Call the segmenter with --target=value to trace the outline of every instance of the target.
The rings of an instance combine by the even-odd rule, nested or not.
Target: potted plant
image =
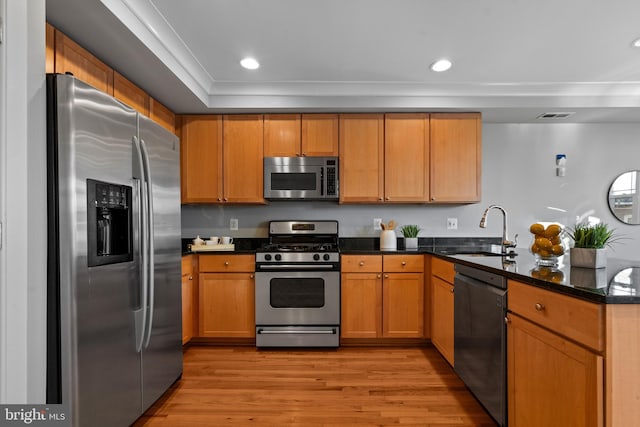
[[[575,267],[598,268],[606,267],[606,247],[611,245],[615,241],[614,230],[609,228],[606,223],[590,224],[581,223],[576,225],[569,233],[570,238],[574,241],[574,247],[570,249],[570,258],[571,266]]]
[[[421,230],[417,225],[405,225],[401,227],[401,232],[403,235],[405,243],[405,249],[418,249],[418,235]]]

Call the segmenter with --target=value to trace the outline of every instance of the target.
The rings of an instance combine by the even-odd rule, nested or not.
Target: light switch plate
[[[230,230],[233,231],[237,231],[238,229],[238,219],[236,218],[231,218],[230,221]]]
[[[382,219],[380,218],[374,218],[373,221],[373,226],[374,230],[381,230],[381,225]]]

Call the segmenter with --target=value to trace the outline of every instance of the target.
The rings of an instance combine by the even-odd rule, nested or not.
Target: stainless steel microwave
[[[264,157],[264,198],[272,200],[300,199],[319,200],[337,200],[339,196],[339,182],[338,157]]]

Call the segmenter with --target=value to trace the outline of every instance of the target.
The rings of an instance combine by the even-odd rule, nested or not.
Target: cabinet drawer
[[[411,272],[422,273],[424,270],[424,255],[383,255],[383,272]]]
[[[224,255],[199,255],[199,272],[255,272],[255,255],[242,255],[226,254]]]
[[[382,272],[382,255],[343,255],[341,258],[341,272]]]
[[[439,277],[444,280],[452,284],[454,283],[454,278],[455,274],[454,265],[452,262],[446,261],[436,257],[432,257],[431,264],[431,269],[432,275]]]
[[[564,295],[542,289],[515,281],[508,280],[508,309],[540,325],[556,332],[595,350],[604,351],[604,312],[603,305],[588,302]]]
[[[193,264],[192,255],[186,255],[182,257],[182,268],[181,266],[182,271],[182,275],[191,275],[193,272]]]

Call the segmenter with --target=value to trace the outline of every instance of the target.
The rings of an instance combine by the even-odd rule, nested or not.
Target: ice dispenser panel
[[[131,261],[133,257],[132,230],[132,214],[131,210],[132,188],[128,186],[97,181],[89,179],[87,181],[88,259],[88,267]]]

